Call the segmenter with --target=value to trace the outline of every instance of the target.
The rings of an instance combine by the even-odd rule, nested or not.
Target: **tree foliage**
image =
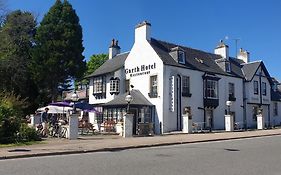
[[[65,0],[62,4],[61,0],[57,0],[44,17],[38,28],[35,39],[37,40],[33,54],[33,62],[32,67],[33,73],[33,77],[38,85],[41,96],[45,98],[44,100],[55,100],[59,95],[61,90],[68,88],[72,79],[81,78],[84,72],[86,63],[83,61],[84,57],[82,54],[84,48],[82,44],[82,29],[79,23],[79,19],[69,2]]]
[[[96,54],[98,55],[93,55],[91,56],[89,61],[87,63],[87,70],[85,74],[86,76],[91,74],[92,73],[98,68],[107,60],[108,60],[108,55],[106,54]]]
[[[22,12],[19,10],[11,12],[7,15],[0,30],[0,83],[0,91],[6,91],[13,92],[18,95],[22,96],[24,98],[29,97],[29,102],[33,103],[36,96],[36,88],[34,83],[31,78],[29,67],[31,59],[31,52],[33,44],[34,43],[33,38],[35,33],[36,25],[36,21],[34,17],[31,13],[27,12]]]

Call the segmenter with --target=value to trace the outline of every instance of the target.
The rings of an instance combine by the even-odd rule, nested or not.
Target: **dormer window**
[[[185,52],[183,51],[178,51],[178,62],[181,64],[185,64]]]
[[[226,72],[230,73],[231,71],[231,64],[229,62],[225,62],[225,68]]]

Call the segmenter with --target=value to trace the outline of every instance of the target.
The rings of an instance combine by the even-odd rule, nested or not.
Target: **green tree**
[[[93,55],[91,56],[89,61],[87,63],[87,69],[85,73],[85,76],[90,75],[92,73],[98,68],[105,62],[108,60],[108,54],[96,54],[98,55]]]
[[[29,68],[31,60],[31,52],[34,41],[33,39],[34,37],[36,26],[36,21],[34,17],[31,13],[27,12],[22,12],[19,10],[11,12],[7,15],[0,29],[0,83],[0,91],[6,91],[13,92],[19,95],[24,98],[29,97],[28,102],[33,103],[37,93],[36,87],[34,83],[31,78],[31,74]]]
[[[40,90],[41,100],[45,101],[56,100],[62,90],[67,89],[70,85],[71,80],[78,79],[83,76],[86,64],[84,60],[84,56],[82,54],[84,48],[82,44],[82,29],[75,11],[69,2],[65,0],[62,4],[61,0],[57,0],[44,17],[38,28],[35,39],[37,40],[33,54],[33,76],[37,83]]]
[[[104,63],[108,58],[108,54],[96,54],[95,56],[95,54],[91,56],[89,61],[87,62],[86,66],[86,70],[84,76],[84,77],[91,74],[92,73]],[[82,79],[75,81],[75,88],[76,90],[78,86],[88,85],[89,83],[90,82],[86,79],[84,79],[80,80]]]

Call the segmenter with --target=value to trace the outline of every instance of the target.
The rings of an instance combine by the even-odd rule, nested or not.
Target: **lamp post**
[[[75,102],[77,102],[79,99],[79,97],[77,93],[76,92],[75,90],[74,92],[71,96],[71,100],[73,101],[73,111],[75,115],[76,111]]]
[[[232,101],[226,101],[227,111],[227,115],[230,115],[230,106],[232,105]]]
[[[126,103],[127,101],[127,113],[129,113],[129,106],[133,99],[133,98],[130,93],[130,90],[128,94],[125,98]]]

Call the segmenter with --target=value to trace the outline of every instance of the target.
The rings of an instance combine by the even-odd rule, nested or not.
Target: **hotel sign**
[[[136,66],[136,67],[128,69],[129,68],[125,69],[125,74],[130,74],[130,78],[131,77],[142,75],[150,74],[150,70],[152,70],[156,69],[156,63],[152,63],[154,64],[144,65]]]

